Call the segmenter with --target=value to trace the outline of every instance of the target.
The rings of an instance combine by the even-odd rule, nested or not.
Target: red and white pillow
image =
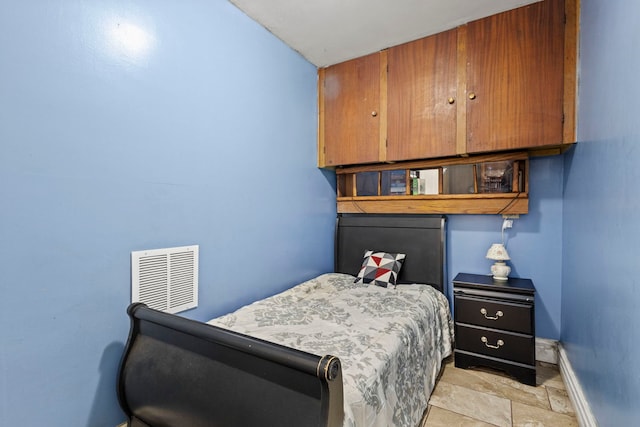
[[[405,254],[396,253],[378,252],[367,250],[364,255],[364,259],[360,270],[356,278],[355,283],[362,283],[367,284],[371,283],[385,288],[389,285],[396,285],[397,278],[406,256]]]

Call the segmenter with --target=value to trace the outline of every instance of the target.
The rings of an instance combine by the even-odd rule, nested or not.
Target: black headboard
[[[337,219],[335,245],[335,272],[357,275],[362,263],[364,251],[373,250],[407,254],[398,278],[398,283],[422,283],[431,285],[440,291],[445,293],[445,231],[446,217],[441,215],[411,215],[341,214]]]

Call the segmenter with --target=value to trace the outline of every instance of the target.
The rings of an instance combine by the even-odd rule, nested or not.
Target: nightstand
[[[535,290],[532,280],[526,279],[510,278],[506,281],[496,281],[489,275],[481,275],[460,273],[453,279],[454,295],[455,345],[455,366],[464,369],[474,366],[486,366],[504,371],[516,378],[521,382],[532,386],[536,386],[535,335],[535,315],[534,304]]]

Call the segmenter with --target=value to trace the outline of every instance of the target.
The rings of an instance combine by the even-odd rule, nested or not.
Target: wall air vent
[[[197,307],[198,301],[198,269],[199,245],[132,252],[132,302],[142,302],[151,308],[170,313],[176,313]]]

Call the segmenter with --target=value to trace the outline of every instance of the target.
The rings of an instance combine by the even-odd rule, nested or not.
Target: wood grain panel
[[[456,153],[462,155],[467,153],[466,140],[467,127],[466,114],[466,106],[467,98],[466,94],[467,82],[467,55],[466,51],[467,29],[467,25],[463,25],[458,28],[457,59],[457,125],[456,148]]]
[[[467,99],[467,149],[468,153],[558,144],[562,142],[564,35],[564,0],[545,0],[540,2],[469,23],[467,27],[467,96],[475,93],[475,100]]]
[[[380,54],[376,53],[328,67],[324,69],[323,94],[324,98],[323,102],[324,114],[323,120],[324,154],[325,165],[330,166],[374,162],[379,160],[380,121],[384,118],[380,116]]]
[[[456,72],[457,32],[455,29],[388,49],[388,97],[387,154],[386,159],[391,161],[456,155],[456,113],[457,79]]]
[[[410,214],[528,214],[528,194],[504,193],[499,195],[482,195],[460,196],[456,195],[440,196],[405,196],[368,198],[364,197],[352,198],[338,198],[337,203],[337,213],[387,213]]]
[[[565,31],[564,60],[564,116],[563,143],[573,143],[577,141],[576,126],[576,116],[577,110],[576,106],[577,88],[577,71],[579,28],[580,4],[579,0],[565,0]]]

